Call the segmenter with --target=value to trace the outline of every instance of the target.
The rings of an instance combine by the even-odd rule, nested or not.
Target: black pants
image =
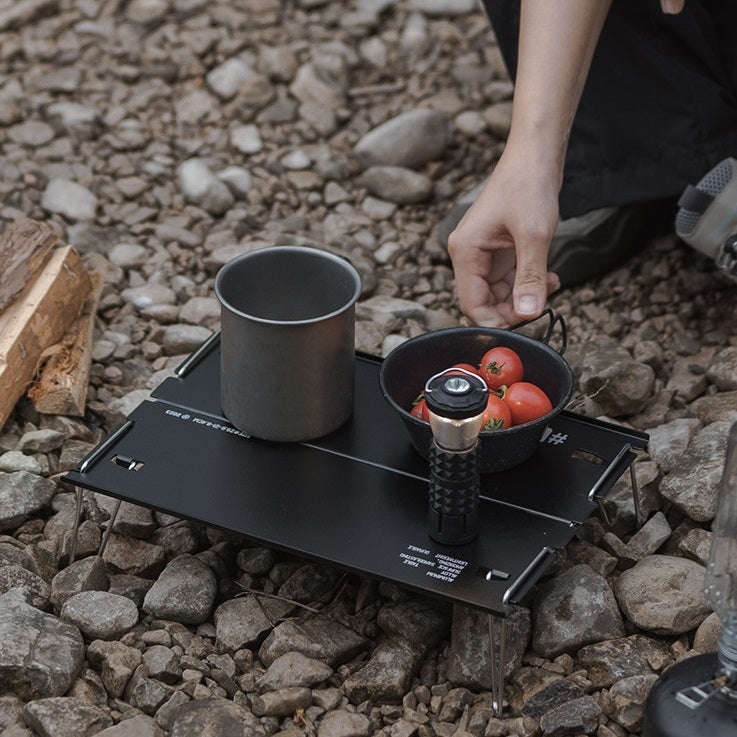
[[[737,0],[687,0],[681,15],[663,15],[658,0],[613,0],[594,57],[571,133],[560,199],[561,217],[570,217],[600,207],[677,197],[688,183],[694,183],[723,158],[737,155]],[[519,27],[519,0],[483,0],[511,77],[515,78]]]

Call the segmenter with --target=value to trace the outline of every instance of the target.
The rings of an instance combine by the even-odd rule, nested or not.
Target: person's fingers
[[[491,297],[488,279],[492,266],[490,256],[479,249],[471,248],[455,248],[450,250],[455,277],[459,306],[464,314],[474,323],[494,325],[501,321],[494,304],[491,303]]]
[[[683,9],[685,4],[685,0],[660,0],[661,8],[663,13],[668,14],[676,14],[680,13]]]
[[[524,319],[538,316],[544,308],[548,293],[547,253],[550,241],[550,235],[546,230],[529,234],[516,240],[516,247],[517,265],[513,291],[513,301],[514,309],[518,316]]]

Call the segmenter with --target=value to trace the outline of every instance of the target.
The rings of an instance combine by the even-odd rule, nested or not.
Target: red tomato
[[[410,413],[420,419],[429,422],[429,414],[423,392],[414,400]]]
[[[513,349],[497,346],[486,352],[481,360],[479,370],[491,390],[495,390],[504,385],[509,386],[522,380],[524,372],[524,368],[520,357]]]
[[[552,405],[549,398],[542,389],[529,382],[517,382],[508,387],[503,398],[510,410],[513,425],[520,425],[538,419],[552,410]]]
[[[503,400],[494,394],[490,393],[488,398],[487,405],[483,415],[481,430],[494,430],[511,427],[512,423],[510,410]]]
[[[478,376],[481,376],[479,369],[468,363],[457,363],[450,368],[454,368],[463,369],[472,373]]]

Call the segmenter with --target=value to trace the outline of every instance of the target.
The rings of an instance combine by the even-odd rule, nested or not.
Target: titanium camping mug
[[[215,293],[221,305],[221,406],[225,415],[235,427],[249,435],[266,440],[295,442],[314,439],[332,432],[348,420],[353,408],[355,346],[355,304],[361,292],[361,280],[353,266],[344,259],[319,249],[295,246],[259,248],[236,257],[221,268],[215,279]]]

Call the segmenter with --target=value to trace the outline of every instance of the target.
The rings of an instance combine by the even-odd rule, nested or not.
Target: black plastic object
[[[642,737],[735,737],[737,733],[737,701],[721,693],[716,693],[694,709],[679,702],[676,698],[676,693],[708,681],[713,678],[719,666],[717,654],[715,652],[686,659],[669,668],[651,688],[646,705]]]
[[[432,434],[428,424],[410,414],[413,401],[429,377],[461,362],[478,365],[485,352],[495,346],[509,347],[519,354],[525,368],[524,379],[537,385],[547,394],[553,407],[551,412],[535,421],[510,428],[481,432],[479,439],[479,466],[482,474],[510,469],[524,462],[534,453],[547,427],[563,409],[570,398],[573,388],[573,375],[570,367],[561,354],[545,342],[508,330],[477,327],[461,327],[430,332],[405,341],[392,351],[383,362],[380,373],[381,390],[388,403],[400,416],[413,447],[424,458],[428,458]]]
[[[488,388],[481,378],[465,371],[453,372],[448,371],[434,376],[425,384],[424,393],[429,412],[433,438],[429,459],[430,472],[428,518],[428,533],[434,541],[448,545],[464,545],[478,536],[480,480],[477,459],[478,436],[488,397]]]
[[[181,365],[179,375],[165,380],[152,394],[159,401],[145,401],[131,413],[128,421],[98,445],[64,481],[71,484],[241,534],[257,542],[503,616],[524,597],[552,560],[553,552],[564,547],[636,456],[633,450],[647,447],[647,434],[565,412],[554,419],[529,463],[481,478],[479,537],[467,545],[452,547],[433,542],[426,530],[429,465],[412,449],[395,411],[381,398],[379,380],[380,359],[357,354],[355,407],[351,418],[334,433],[314,441],[291,444],[254,440],[237,431],[223,416],[219,406],[219,343],[216,335]],[[122,466],[116,458],[131,459]]]
[[[477,538],[479,526],[480,483],[476,451],[475,447],[464,453],[451,453],[444,451],[434,444],[430,454],[430,471],[428,517],[428,533],[434,541],[447,545],[463,545]]]

